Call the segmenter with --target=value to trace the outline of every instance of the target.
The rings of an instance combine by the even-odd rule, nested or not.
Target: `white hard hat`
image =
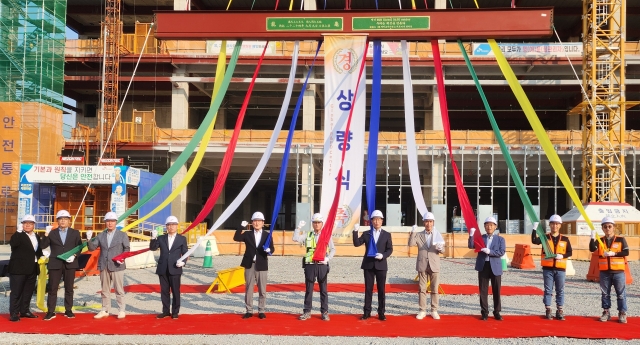
[[[370,218],[372,219],[376,217],[378,217],[384,219],[383,213],[379,210],[374,210],[371,215]]]
[[[609,223],[611,224],[615,224],[615,223],[613,219],[609,217],[604,217],[603,219],[602,217],[601,224]]]
[[[430,212],[427,212],[423,217],[423,221],[430,220],[435,220],[434,214]]]
[[[552,215],[549,219],[549,222],[554,222],[562,224],[562,220],[560,216],[556,214]]]
[[[107,212],[104,218],[104,220],[105,222],[111,220],[117,221],[118,218],[115,212]]]
[[[324,220],[322,214],[318,213],[314,213],[311,219],[312,222],[324,222]]]
[[[165,224],[178,224],[179,222],[177,218],[178,217],[172,216],[168,216],[170,217],[167,217]]]
[[[20,223],[31,222],[35,223],[35,217],[33,215],[29,214],[25,215],[24,215]]]
[[[71,216],[67,210],[61,210],[57,212],[56,219],[61,218],[65,218],[63,217],[70,218],[71,218]]]
[[[252,221],[255,220],[265,220],[265,218],[262,212],[256,212],[252,215],[251,219]]]
[[[498,225],[497,220],[492,216],[490,216],[486,218],[484,223],[486,224],[487,223],[493,223],[497,225]]]

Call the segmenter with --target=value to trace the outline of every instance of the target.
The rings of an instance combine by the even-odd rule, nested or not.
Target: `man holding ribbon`
[[[615,223],[613,219],[609,217],[604,217],[600,223],[606,237],[596,240],[596,230],[591,231],[591,237],[589,248],[591,252],[598,251],[599,257],[599,276],[601,292],[602,292],[601,301],[603,312],[600,321],[605,322],[611,319],[610,309],[611,305],[611,288],[614,287],[617,299],[618,319],[618,323],[627,323],[626,283],[625,266],[625,257],[629,255],[629,247],[624,237],[615,235]]]
[[[503,319],[500,313],[501,309],[501,299],[500,295],[502,268],[501,258],[504,254],[506,250],[506,244],[505,239],[496,234],[497,222],[495,218],[490,216],[486,218],[484,225],[486,233],[482,236],[485,246],[478,253],[475,266],[475,269],[478,273],[481,313],[481,320],[488,320],[488,291],[489,283],[491,283],[494,306],[494,316],[496,320],[502,321]],[[476,228],[471,228],[469,233],[468,246],[469,249],[474,249],[475,245],[473,238]]]
[[[185,254],[188,249],[186,237],[177,233],[179,223],[177,217],[173,216],[169,216],[166,220],[166,226],[167,234],[158,237],[158,230],[152,230],[149,249],[153,251],[160,249],[160,254],[157,265],[156,273],[159,277],[161,290],[162,313],[156,316],[159,319],[170,316],[174,319],[178,319],[180,307],[180,294],[181,276],[185,262],[179,260],[181,256]],[[170,309],[170,292],[173,292],[173,302]]]
[[[418,253],[416,267],[419,279],[419,312],[415,318],[422,320],[427,314],[427,283],[430,282],[431,300],[431,315],[433,319],[437,320],[441,319],[437,311],[439,304],[438,298],[439,282],[440,260],[439,254],[444,253],[444,240],[439,232],[435,229],[434,224],[435,218],[432,212],[427,212],[423,217],[424,231],[416,232],[417,226],[413,226],[408,243],[409,247],[418,246]]]
[[[64,299],[65,315],[68,319],[76,317],[72,311],[74,294],[73,285],[75,277],[75,273],[79,266],[76,255],[73,255],[66,260],[59,259],[58,255],[65,253],[82,244],[80,231],[70,228],[71,216],[67,210],[60,210],[56,216],[58,227],[52,230],[47,229],[42,244],[42,249],[50,248],[50,254],[47,266],[49,274],[49,291],[47,301],[47,305],[48,311],[44,318],[45,322],[55,318],[55,311],[57,299],[57,292],[59,283],[62,277],[64,281],[65,298]]]
[[[549,218],[549,225],[551,232],[545,238],[555,256],[548,259],[543,249],[541,253],[541,264],[543,272],[544,288],[544,294],[543,301],[546,310],[545,315],[546,319],[551,320],[553,319],[551,307],[552,294],[554,286],[556,290],[556,303],[557,309],[555,318],[558,320],[565,320],[563,309],[564,299],[564,291],[566,271],[567,259],[572,256],[572,248],[568,237],[562,236],[559,232],[563,221],[559,215],[555,214]],[[535,223],[531,236],[532,243],[538,245],[542,245],[542,239],[538,237],[536,233],[537,223]]]
[[[38,318],[30,310],[30,305],[32,296],[35,289],[37,277],[40,272],[39,270],[38,259],[42,256],[41,241],[39,237],[34,233],[35,223],[35,219],[33,215],[27,214],[22,219],[22,229],[18,229],[17,233],[12,235],[10,241],[11,253],[8,270],[11,290],[9,312],[10,310],[10,321],[15,322],[20,321],[20,318]]]
[[[376,210],[371,213],[371,222],[373,229],[364,232],[358,237],[359,224],[355,226],[352,235],[353,243],[356,248],[364,244],[366,248],[365,254],[362,261],[361,268],[364,272],[365,286],[365,296],[364,313],[360,319],[363,320],[369,319],[371,315],[373,287],[375,281],[377,281],[378,297],[378,318],[382,321],[386,321],[385,310],[385,291],[386,277],[388,268],[387,263],[387,259],[393,252],[392,238],[390,233],[382,229],[383,215],[381,211]]]
[[[264,216],[262,212],[255,212],[251,217],[253,231],[243,231],[248,224],[245,220],[241,223],[241,227],[236,230],[233,239],[238,242],[244,242],[245,246],[245,252],[240,265],[245,268],[245,301],[246,311],[243,317],[244,320],[253,316],[253,294],[254,288],[257,282],[259,294],[258,316],[261,320],[266,318],[265,310],[266,302],[266,289],[268,273],[268,257],[274,250],[273,240],[265,251],[263,247],[269,235],[269,231],[263,231],[264,221]]]
[[[293,241],[301,244],[306,247],[306,253],[303,259],[303,265],[305,276],[305,294],[303,314],[299,316],[299,320],[306,320],[310,318],[314,285],[316,279],[317,279],[320,292],[321,312],[321,319],[329,322],[328,307],[327,278],[330,269],[329,262],[335,253],[335,247],[331,238],[327,246],[327,251],[324,260],[320,261],[313,260],[316,246],[324,224],[323,216],[319,213],[315,213],[312,217],[312,225],[313,231],[309,231],[305,236],[301,229],[305,224],[302,220],[298,227],[294,232],[293,237]]]
[[[118,216],[113,212],[107,212],[104,218],[106,229],[96,236],[95,240],[91,241],[93,231],[87,231],[88,247],[90,251],[100,248],[100,254],[98,262],[98,268],[100,272],[102,303],[102,310],[93,317],[97,319],[108,317],[111,307],[111,288],[113,284],[119,311],[117,319],[123,319],[126,317],[124,296],[125,294],[123,286],[124,282],[124,271],[126,268],[125,260],[113,262],[113,258],[125,252],[129,252],[130,248],[129,239],[126,233],[117,230],[116,227]]]

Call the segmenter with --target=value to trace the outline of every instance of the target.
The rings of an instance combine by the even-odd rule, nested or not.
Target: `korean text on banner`
[[[329,189],[322,191],[320,207],[320,212],[325,215],[329,212],[334,197],[333,190],[330,186],[334,186],[337,178],[342,178],[342,190],[333,233],[338,237],[349,237],[353,226],[359,222],[361,209],[364,146],[366,111],[366,79],[361,77],[353,113],[351,129],[349,133],[344,133],[358,79],[358,71],[359,63],[365,48],[366,36],[348,36],[330,35],[325,37],[325,92],[326,96],[325,115],[323,181],[323,186]],[[347,139],[347,149],[343,169],[343,176],[337,176],[340,167],[341,153],[345,135]]]

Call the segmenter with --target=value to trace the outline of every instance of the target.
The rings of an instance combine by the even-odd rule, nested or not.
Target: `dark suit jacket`
[[[168,235],[162,235],[155,239],[151,239],[149,249],[153,251],[160,249],[160,254],[157,265],[156,274],[161,275],[166,275],[168,270],[170,275],[182,275],[182,267],[176,267],[176,263],[180,257],[186,253],[188,249],[186,237],[182,235],[177,234],[170,250],[168,246]]]
[[[256,256],[255,269],[257,271],[268,271],[268,254],[262,249],[265,243],[269,233],[269,231],[263,229],[260,244],[256,247],[254,232],[254,230],[246,231],[243,232],[243,228],[241,227],[236,230],[234,237],[234,241],[243,242],[245,243],[245,252],[241,264],[242,267],[247,268],[252,268],[254,254]],[[272,253],[275,251],[273,242],[272,240],[269,247]]]
[[[369,242],[371,234],[371,230],[365,231],[359,238],[356,230],[352,234],[354,246],[358,247],[364,244],[366,247],[365,254],[361,265],[361,269],[368,269],[387,270],[387,258],[393,253],[393,248],[391,234],[382,229],[377,243],[376,244],[377,253],[381,253],[383,256],[383,260],[378,260],[373,257],[366,256],[367,251],[368,253]]]
[[[34,272],[34,266],[37,267],[35,272],[39,275],[39,266],[35,260],[42,256],[42,241],[36,234],[36,238],[38,243],[38,249],[34,251],[33,245],[28,235],[24,231],[13,234],[10,240],[11,253],[9,265],[9,273],[16,275],[27,275]]]
[[[82,243],[81,236],[79,231],[71,228],[67,228],[67,237],[63,246],[59,230],[58,228],[51,230],[48,236],[43,237],[42,248],[44,249],[50,247],[51,254],[50,255],[48,265],[47,264],[48,269],[78,269],[79,267],[77,257],[72,263],[68,263],[56,257],[74,248]]]
[[[504,254],[506,250],[506,243],[505,239],[500,236],[497,229],[494,233],[490,249],[489,260],[490,264],[493,274],[497,276],[503,273],[502,269],[502,265],[501,258]],[[483,252],[478,252],[476,261],[475,270],[481,272],[484,266],[485,260],[488,255]],[[469,237],[468,242],[468,248],[474,249],[473,237]],[[482,237],[486,246],[488,236],[484,233]]]

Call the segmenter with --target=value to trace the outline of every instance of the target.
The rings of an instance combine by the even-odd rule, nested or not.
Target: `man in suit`
[[[37,275],[39,274],[39,270],[38,259],[42,256],[41,241],[34,232],[35,224],[35,219],[33,215],[25,215],[22,220],[22,229],[13,235],[10,240],[11,254],[9,263],[10,283],[11,292],[10,295],[10,321],[15,322],[20,321],[20,317],[25,318],[38,318],[30,310],[30,304],[35,288]]]
[[[500,314],[501,308],[501,300],[500,295],[502,268],[501,258],[504,254],[506,250],[506,244],[505,239],[501,237],[496,233],[497,221],[494,217],[487,217],[484,223],[486,234],[482,235],[485,247],[481,249],[477,256],[475,267],[478,272],[481,312],[481,320],[487,320],[488,316],[488,292],[489,282],[491,282],[494,305],[494,316],[496,320],[504,320]],[[468,248],[475,249],[475,244],[473,240],[473,236],[476,230],[475,228],[471,228],[469,233]]]
[[[100,248],[100,254],[98,262],[98,268],[100,272],[102,303],[102,310],[93,317],[97,319],[108,317],[111,307],[111,287],[113,284],[119,310],[118,319],[123,319],[126,317],[123,285],[124,281],[124,272],[126,265],[124,261],[113,262],[113,258],[123,253],[131,251],[128,236],[123,232],[117,230],[116,227],[118,216],[113,212],[107,212],[104,218],[106,230],[97,235],[93,242],[91,239],[92,235],[92,231],[87,231],[88,247],[90,251]]]
[[[441,319],[437,311],[439,305],[438,300],[440,261],[439,255],[444,251],[444,241],[438,231],[434,229],[434,222],[435,218],[432,213],[428,212],[423,217],[424,231],[416,232],[416,226],[414,225],[411,232],[408,243],[409,247],[418,246],[418,253],[416,267],[419,279],[419,312],[415,318],[422,320],[427,314],[427,282],[430,282],[431,300],[431,315],[433,319],[437,320]]]
[[[178,259],[188,251],[186,236],[177,234],[178,224],[178,219],[174,216],[169,216],[166,220],[166,226],[167,234],[159,237],[156,230],[152,230],[152,238],[150,242],[149,249],[154,251],[160,248],[160,255],[157,266],[156,273],[159,277],[161,289],[162,313],[156,316],[159,319],[170,316],[174,319],[178,318],[180,306],[180,291],[182,268],[186,263]],[[173,301],[170,314],[170,291],[173,291]]]
[[[59,283],[62,277],[64,281],[65,297],[64,301],[65,311],[65,315],[68,319],[76,317],[72,311],[74,293],[73,288],[75,273],[79,266],[76,255],[70,257],[65,261],[56,257],[82,244],[80,231],[70,228],[71,217],[68,211],[64,210],[60,210],[56,216],[58,228],[51,230],[46,230],[44,238],[42,242],[42,249],[50,248],[50,254],[47,266],[49,273],[49,279],[50,285],[47,302],[48,311],[43,320],[48,321],[55,318],[55,310],[57,299],[57,292]]]
[[[361,267],[364,271],[365,287],[365,296],[364,313],[360,320],[365,320],[371,317],[371,308],[374,281],[377,281],[378,297],[378,318],[382,321],[386,321],[385,310],[385,289],[387,270],[387,258],[393,253],[393,247],[390,233],[382,229],[383,215],[381,211],[376,210],[371,213],[371,222],[373,229],[365,232],[358,238],[358,233],[359,225],[355,226],[352,234],[354,247],[358,247],[364,244],[366,248],[365,254],[362,261]],[[376,247],[371,249],[371,254],[375,248],[376,256],[369,256],[372,236]]]
[[[251,217],[253,231],[242,231],[249,224],[245,221],[242,222],[241,227],[237,229],[234,235],[234,241],[245,243],[245,252],[240,265],[245,268],[245,300],[246,312],[243,316],[244,320],[253,316],[253,297],[254,285],[258,285],[259,296],[258,315],[260,319],[266,318],[265,310],[266,300],[266,288],[268,273],[268,255],[274,251],[273,240],[267,249],[263,249],[265,243],[270,232],[261,230],[264,224],[264,215],[260,212],[255,212]]]

